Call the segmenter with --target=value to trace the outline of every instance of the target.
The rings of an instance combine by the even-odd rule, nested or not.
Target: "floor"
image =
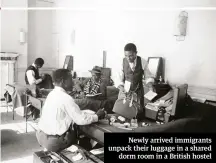
[[[37,141],[35,134],[35,128],[36,124],[32,123],[34,122],[28,124],[28,131],[26,134],[26,128],[25,119],[17,114],[15,114],[15,120],[12,119],[12,110],[8,109],[8,113],[6,107],[1,107],[5,105],[1,100],[0,110],[1,114],[1,122],[0,126],[1,132],[1,160],[0,162],[5,163],[15,163],[20,162],[25,163],[29,163],[33,162],[33,153],[36,151],[42,150]]]

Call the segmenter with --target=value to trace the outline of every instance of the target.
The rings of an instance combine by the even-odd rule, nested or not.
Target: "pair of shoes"
[[[38,119],[40,116],[40,111],[38,109],[34,108],[33,115],[32,113],[33,120]]]
[[[41,118],[37,118],[33,119],[34,124],[35,123],[38,123],[40,119]]]
[[[35,108],[30,104],[28,104],[27,107],[27,116],[29,116],[33,115],[33,114],[35,110]]]

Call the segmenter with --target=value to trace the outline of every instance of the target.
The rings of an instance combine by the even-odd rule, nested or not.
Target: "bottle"
[[[160,85],[163,81],[162,77],[160,75],[159,80]]]
[[[160,124],[163,123],[164,123],[165,119],[165,113],[166,111],[164,107],[160,108],[159,108],[156,119],[156,121],[160,123]]]
[[[131,119],[131,127],[136,128],[138,127],[138,123],[136,118],[132,118],[134,119]]]

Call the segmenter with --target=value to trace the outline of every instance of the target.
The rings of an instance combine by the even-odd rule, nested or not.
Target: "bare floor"
[[[33,153],[36,151],[42,150],[37,141],[35,134],[35,127],[37,125],[32,122],[27,125],[28,132],[26,134],[26,127],[25,118],[15,113],[15,118],[13,121],[12,116],[12,111],[10,108],[7,113],[7,109],[8,108],[4,107],[5,103],[1,101],[0,114],[1,112],[1,122],[0,126],[1,132],[1,160],[0,162],[5,163],[15,163],[20,162],[25,163],[29,163],[33,162]]]

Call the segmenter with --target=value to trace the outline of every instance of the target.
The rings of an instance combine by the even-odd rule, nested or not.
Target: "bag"
[[[127,96],[124,98],[117,99],[115,103],[113,108],[113,112],[114,112],[126,118],[131,119],[135,118],[139,113],[143,112],[143,111],[139,103],[138,104],[137,95],[136,93],[130,93],[125,95]]]
[[[12,100],[11,96],[7,90],[4,94],[5,99],[7,103],[13,102],[12,101]]]

